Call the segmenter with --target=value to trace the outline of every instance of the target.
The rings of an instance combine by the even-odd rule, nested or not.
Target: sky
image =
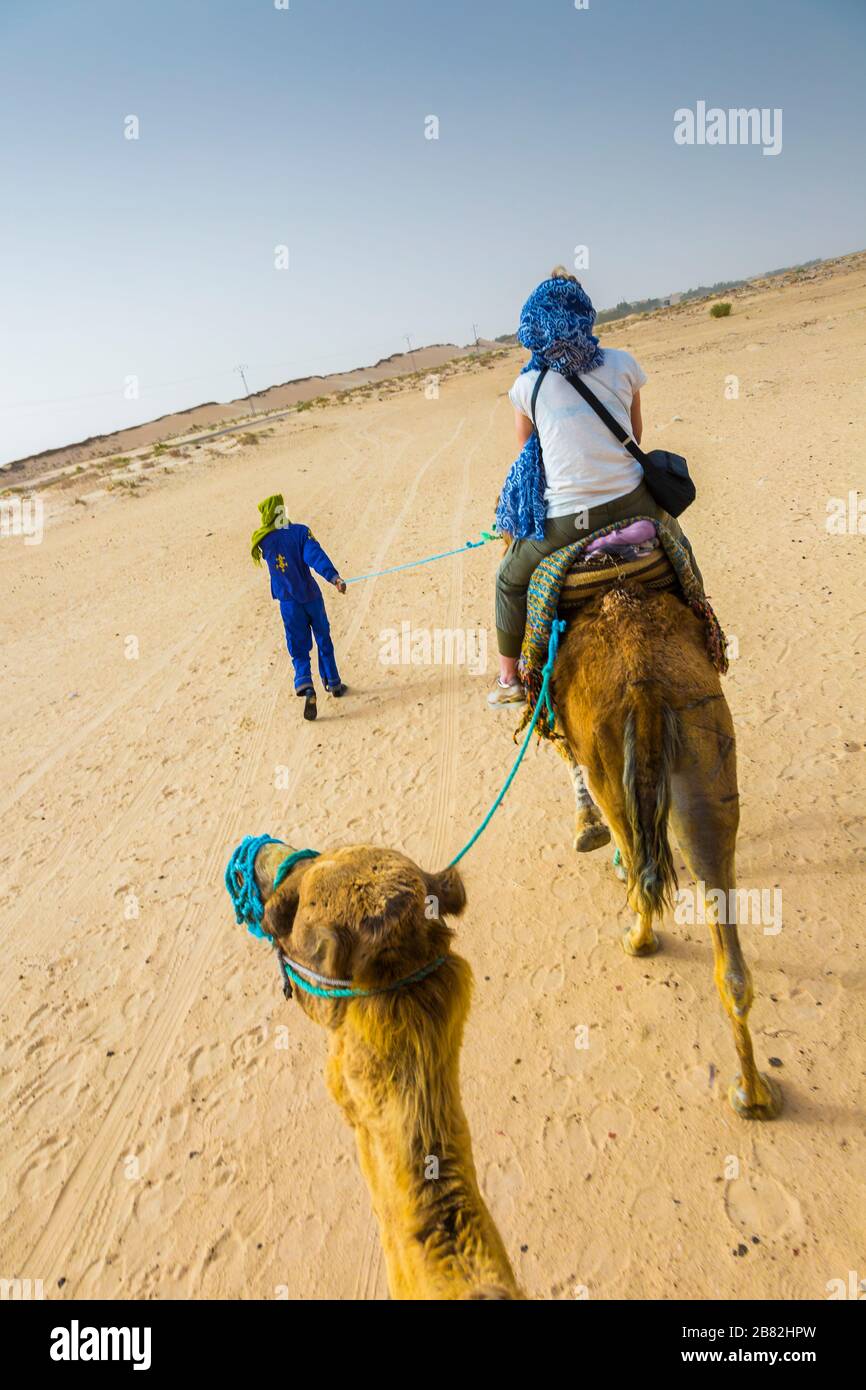
[[[858,0],[617,0],[452,0],[0,0],[0,185],[4,204],[0,227],[0,463],[197,404],[239,396],[241,363],[252,391],[289,378],[368,364],[412,344],[460,342],[512,332],[527,293],[558,261],[573,266],[576,246],[589,252],[578,273],[598,308],[866,247],[866,2]],[[782,109],[782,149],[773,157],[751,144],[677,144],[675,111],[707,107]]]

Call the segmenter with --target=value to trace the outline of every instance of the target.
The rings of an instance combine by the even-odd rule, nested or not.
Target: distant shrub
[[[259,438],[257,434],[253,432],[247,432],[239,435],[238,438],[238,442],[242,445],[257,445],[259,441]]]
[[[730,316],[733,305],[729,302],[718,302],[712,306],[709,311],[712,317],[717,318]]]

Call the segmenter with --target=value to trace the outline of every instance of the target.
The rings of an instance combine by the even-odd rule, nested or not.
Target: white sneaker
[[[487,700],[488,705],[492,707],[498,707],[511,704],[525,702],[526,696],[524,688],[520,682],[516,681],[503,686],[498,679],[493,689],[488,693]]]

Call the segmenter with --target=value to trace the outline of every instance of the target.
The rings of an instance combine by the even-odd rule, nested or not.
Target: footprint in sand
[[[257,1025],[234,1038],[231,1043],[231,1057],[233,1070],[241,1067],[245,1069],[255,1068],[261,1065],[268,1039],[268,1028],[264,1025]]]
[[[145,1185],[139,1185],[133,1205],[133,1220],[145,1226],[164,1225],[179,1211],[184,1201],[182,1184],[178,1182],[176,1174],[168,1173],[165,1178],[157,1182],[149,1182]]]
[[[740,1178],[730,1181],[725,1188],[724,1203],[727,1216],[738,1232],[750,1236],[757,1235],[765,1239],[775,1236],[790,1235],[802,1225],[800,1203],[775,1179],[767,1175],[747,1171]]]
[[[592,953],[599,942],[599,932],[596,926],[575,926],[566,931],[563,948],[570,968],[570,973],[574,973],[574,968],[577,963],[588,963]],[[570,957],[576,957],[573,962]]]
[[[551,994],[561,989],[565,979],[565,972],[561,963],[550,966],[542,966],[531,975],[531,985],[535,995]]]
[[[715,1064],[710,1062],[696,1064],[686,1068],[681,1072],[669,1077],[671,1088],[675,1097],[689,1108],[699,1104],[715,1102],[718,1096],[719,1074]]]
[[[597,1157],[587,1125],[580,1117],[573,1115],[553,1118],[545,1124],[542,1139],[543,1146],[551,1161],[565,1154],[565,1160],[576,1179],[585,1178],[593,1171]]]
[[[186,1063],[190,1081],[196,1082],[216,1071],[222,1071],[225,1058],[225,1049],[222,1043],[212,1045],[202,1045],[195,1048],[188,1058]]]
[[[523,1169],[517,1158],[512,1155],[500,1162],[487,1164],[484,1171],[483,1191],[492,1208],[500,1215],[506,1211],[513,1211],[519,1199],[524,1186],[525,1178]]]
[[[593,1236],[589,1241],[578,1253],[577,1260],[580,1276],[577,1282],[588,1287],[591,1297],[615,1279],[620,1279],[627,1271],[632,1258],[627,1247],[616,1248],[605,1234],[600,1233]]]
[[[593,1141],[599,1150],[610,1150],[626,1144],[630,1138],[634,1125],[634,1118],[630,1108],[623,1104],[603,1104],[594,1110],[588,1119],[588,1128]]]
[[[586,1077],[605,1061],[608,1049],[604,1032],[600,1027],[591,1025],[587,1029],[582,1026],[567,1033],[564,1038],[563,1054],[560,1061],[561,1070],[567,1075],[578,1078]]]

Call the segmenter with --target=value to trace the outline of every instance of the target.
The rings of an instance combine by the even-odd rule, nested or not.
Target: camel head
[[[287,846],[269,845],[260,850],[256,863],[256,879],[265,909],[262,928],[275,939],[287,957],[329,979],[350,980],[361,990],[383,990],[444,956],[443,966],[426,978],[431,981],[442,972],[446,993],[453,992],[464,963],[450,953],[451,932],[442,917],[463,912],[466,896],[459,873],[452,868],[437,874],[425,873],[407,857],[395,851],[365,846],[344,847],[297,863],[277,889],[273,889],[274,874],[287,853]],[[348,1001],[322,999],[298,989],[299,1002],[309,1015],[333,1029],[344,1020]],[[462,1002],[462,1015],[468,1006],[468,990],[460,979]],[[432,995],[443,994],[442,982],[431,984]]]

